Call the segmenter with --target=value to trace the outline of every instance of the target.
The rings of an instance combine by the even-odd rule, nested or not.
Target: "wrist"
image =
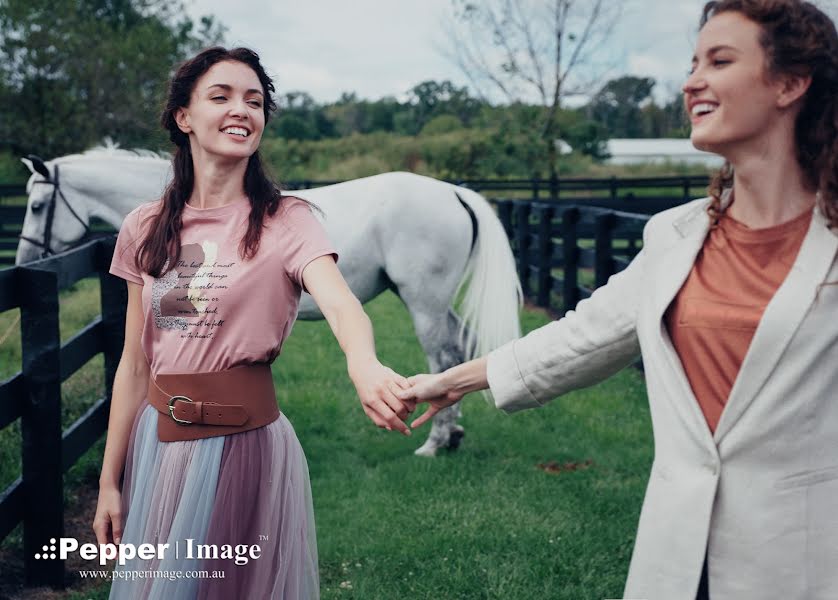
[[[486,359],[483,357],[447,369],[443,374],[442,380],[448,390],[455,393],[462,395],[487,388],[485,373],[485,365]]]
[[[349,377],[354,381],[358,374],[364,370],[379,363],[374,353],[373,355],[355,356],[347,358],[347,369]]]
[[[115,478],[111,476],[102,476],[99,480],[99,487],[101,491],[120,490],[120,486],[119,477]]]

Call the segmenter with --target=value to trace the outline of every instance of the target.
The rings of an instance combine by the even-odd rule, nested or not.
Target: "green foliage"
[[[26,182],[30,173],[23,163],[21,162],[19,158],[9,151],[0,151],[0,183],[15,184],[22,184]]]
[[[0,0],[0,98],[4,104],[3,119],[0,123],[0,148],[9,148],[19,155],[34,152],[47,158],[84,149],[108,136],[127,146],[157,146],[166,139],[156,122],[167,79],[174,65],[199,47],[220,41],[225,31],[211,18],[203,18],[198,27],[184,15],[182,2],[161,0]]]
[[[424,136],[442,134],[457,130],[462,129],[463,125],[459,118],[453,115],[445,114],[434,117],[421,128],[420,135]]]

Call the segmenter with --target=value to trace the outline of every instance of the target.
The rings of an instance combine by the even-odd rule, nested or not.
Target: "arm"
[[[394,394],[407,384],[407,380],[381,364],[376,357],[372,325],[360,303],[349,288],[337,267],[331,255],[320,257],[312,261],[304,268],[302,276],[305,287],[321,310],[346,357],[349,376],[356,388],[365,413],[378,426],[389,430],[396,429],[409,436],[411,432],[403,421],[413,409],[413,402],[399,400]]]
[[[412,388],[398,393],[400,399],[427,402],[431,405],[428,411],[411,424],[415,427],[422,424],[443,408],[460,400],[465,393],[490,388],[497,407],[509,412],[536,407],[566,392],[597,383],[631,363],[641,353],[635,327],[640,295],[643,288],[647,257],[645,247],[625,270],[612,276],[607,284],[595,290],[591,297],[580,302],[562,318],[533,331],[520,339],[509,342],[485,356],[454,367],[436,375],[419,375],[408,378]]]
[[[120,480],[125,462],[132,425],[138,409],[147,392],[149,366],[141,346],[141,335],[143,324],[141,296],[143,286],[128,281],[128,301],[126,315],[124,348],[115,375],[109,417],[106,443],[100,480],[99,500],[93,526],[99,543],[119,542],[122,534],[123,521],[120,504]]]

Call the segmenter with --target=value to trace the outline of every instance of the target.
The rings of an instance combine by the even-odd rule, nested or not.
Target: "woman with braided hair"
[[[508,412],[539,406],[561,394],[600,381],[643,356],[656,449],[625,589],[625,598],[740,600],[774,598],[789,600],[838,599],[838,238],[838,38],[833,21],[810,2],[799,0],[717,0],[705,4],[691,72],[683,87],[695,147],[722,155],[727,162],[710,187],[710,196],[654,215],[645,228],[643,249],[629,266],[560,319],[486,355],[437,375],[416,375],[401,396],[431,404],[416,426],[469,391],[490,387],[496,406]]]

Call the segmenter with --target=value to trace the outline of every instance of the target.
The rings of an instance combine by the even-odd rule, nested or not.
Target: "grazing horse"
[[[418,339],[428,359],[430,372],[438,372],[520,336],[519,313],[521,290],[507,236],[491,205],[479,194],[466,188],[410,173],[393,172],[308,190],[296,190],[291,193],[314,203],[325,212],[324,227],[341,257],[339,268],[353,292],[363,304],[389,288],[399,296],[410,313]],[[33,171],[27,185],[29,200],[15,263],[19,264],[68,249],[83,240],[91,217],[98,217],[118,229],[127,213],[140,204],[159,197],[171,175],[170,160],[106,147],[45,162],[35,157],[22,160]],[[457,448],[464,432],[457,422],[461,412],[457,405],[438,413],[426,442],[415,453],[432,457],[440,447]],[[302,293],[298,318],[309,320],[324,318],[309,295]],[[458,314],[453,307],[462,287],[464,291]]]

